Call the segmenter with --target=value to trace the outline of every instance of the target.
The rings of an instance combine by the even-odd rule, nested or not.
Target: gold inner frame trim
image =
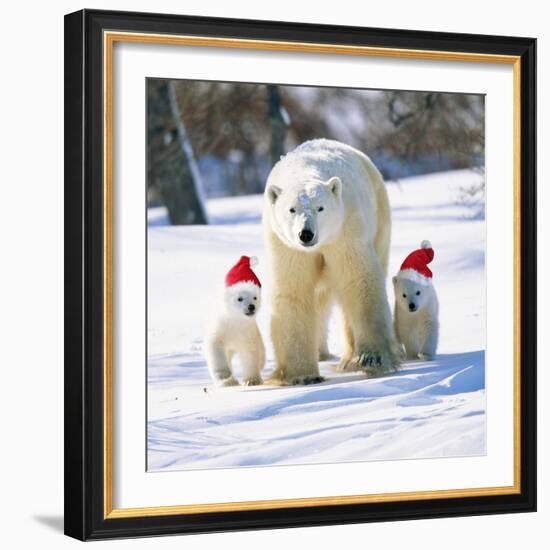
[[[520,244],[521,212],[521,117],[521,66],[520,57],[506,55],[341,45],[283,41],[239,39],[212,37],[103,31],[103,55],[104,159],[103,189],[104,193],[104,387],[104,518],[109,519],[271,509],[375,503],[519,494],[521,490],[520,419],[520,363],[521,341],[520,325],[521,313],[520,277],[521,253]],[[299,498],[133,508],[113,509],[113,384],[113,320],[113,148],[113,45],[120,42],[277,51],[345,55],[502,64],[513,65],[514,141],[514,377],[514,484],[510,486],[472,488],[375,494]]]

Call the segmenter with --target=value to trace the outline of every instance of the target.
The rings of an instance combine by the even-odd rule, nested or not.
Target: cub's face
[[[227,311],[233,314],[246,316],[252,318],[257,314],[261,304],[261,289],[250,283],[239,283],[225,289],[225,303]]]
[[[280,239],[289,247],[303,251],[313,251],[336,238],[340,232],[343,223],[344,213],[342,198],[342,182],[337,176],[325,182],[289,185],[283,190],[275,185],[270,185],[266,190],[266,196],[272,211],[273,229]]]
[[[394,285],[395,297],[396,302],[399,307],[408,312],[413,313],[420,311],[424,308],[427,303],[432,290],[431,286],[423,285],[417,282],[398,276],[394,276],[392,280]]]

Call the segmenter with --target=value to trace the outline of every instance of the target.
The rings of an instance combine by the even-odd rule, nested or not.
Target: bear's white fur
[[[407,359],[433,360],[436,355],[439,330],[439,305],[435,289],[431,281],[427,284],[399,274],[392,278],[395,292],[394,326],[397,339],[404,348]]]
[[[255,385],[262,384],[261,372],[265,363],[265,349],[261,334],[258,328],[255,317],[261,305],[261,293],[260,288],[250,282],[240,282],[225,289],[223,303],[212,319],[207,331],[205,339],[205,352],[209,371],[213,381],[220,386],[227,386],[238,385],[238,381],[234,378],[232,367],[232,361],[235,356],[239,357],[242,369],[243,381],[244,385]]]
[[[266,186],[263,219],[267,251],[270,258],[272,297],[272,337],[276,360],[275,381],[293,384],[319,382],[318,358],[329,353],[326,344],[326,321],[334,301],[340,305],[343,313],[346,341],[346,349],[339,366],[341,370],[363,370],[373,377],[398,367],[398,352],[385,285],[391,230],[391,214],[385,186],[380,173],[365,154],[345,144],[330,140],[320,139],[306,142],[280,160],[271,171]]]

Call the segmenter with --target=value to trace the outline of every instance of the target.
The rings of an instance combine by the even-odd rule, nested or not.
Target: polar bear
[[[249,386],[262,384],[261,372],[265,364],[265,346],[255,318],[261,306],[261,284],[250,267],[256,260],[243,255],[234,267],[227,273],[223,299],[218,310],[211,320],[205,338],[205,351],[207,363],[212,380],[219,386],[231,386],[239,385],[233,374],[232,361],[236,355],[240,359],[244,384]]]
[[[432,280],[432,273],[426,264],[432,262],[434,255],[433,249],[429,241],[422,241],[421,248],[410,253],[403,263],[397,275],[392,278],[395,294],[394,325],[397,339],[404,348],[407,359],[433,360],[436,356],[439,328],[439,307],[437,295]]]
[[[272,312],[271,329],[276,362],[273,379],[288,384],[305,384],[322,381],[318,367],[319,354],[326,355],[326,320],[335,301],[343,312],[346,348],[338,369],[345,371],[363,370],[372,377],[396,369],[399,360],[385,284],[391,231],[391,214],[386,190],[380,173],[366,155],[350,146],[331,140],[317,139],[306,142],[282,158],[273,168],[267,180],[264,201],[263,221],[267,251],[270,259]]]

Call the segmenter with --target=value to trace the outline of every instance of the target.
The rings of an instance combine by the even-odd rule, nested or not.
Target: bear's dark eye
[[[322,212],[324,209],[323,205],[322,207],[321,205],[318,209],[318,212]]]
[[[256,296],[252,299],[257,300],[257,297]]]
[[[417,296],[421,294],[420,290],[419,292],[418,290],[416,293]]]
[[[238,299],[239,302],[242,302],[243,300],[242,296],[241,298],[240,296]]]
[[[405,294],[402,295],[404,299],[405,298],[408,296]]]
[[[294,213],[296,212],[295,208],[290,208],[290,213]]]

